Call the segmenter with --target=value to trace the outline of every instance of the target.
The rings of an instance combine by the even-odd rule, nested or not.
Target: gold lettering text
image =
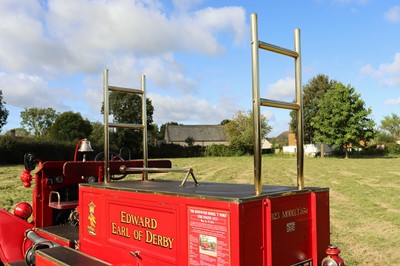
[[[125,227],[121,226],[119,226],[115,223],[110,224],[112,225],[112,229],[111,233],[115,235],[124,236],[122,237],[130,238],[129,231],[129,229]]]
[[[168,237],[155,234],[154,234],[150,231],[146,231],[146,237],[145,242],[156,246],[160,246],[164,248],[167,248],[172,249],[172,246],[174,239]]]
[[[157,225],[157,220],[153,218],[139,216],[127,213],[123,211],[121,211],[120,214],[120,219],[121,223],[128,224],[136,225],[137,226],[154,230],[157,228],[158,224]]]

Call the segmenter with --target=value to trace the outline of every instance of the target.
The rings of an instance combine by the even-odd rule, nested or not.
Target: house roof
[[[290,132],[291,131],[284,131],[280,133],[276,138],[284,137],[287,138]]]
[[[223,125],[167,125],[165,133],[165,140],[171,142],[184,142],[188,137],[192,137],[196,141],[226,141],[228,140],[227,136],[224,131]]]

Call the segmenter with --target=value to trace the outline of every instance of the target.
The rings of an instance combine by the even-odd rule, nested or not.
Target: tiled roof
[[[168,142],[184,142],[188,137],[192,137],[196,141],[215,141],[213,142],[222,141],[226,141],[228,140],[227,136],[224,131],[223,125],[167,125],[165,133],[165,140]]]

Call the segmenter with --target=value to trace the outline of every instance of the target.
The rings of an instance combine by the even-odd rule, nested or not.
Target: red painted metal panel
[[[330,221],[329,198],[329,191],[321,191],[319,192],[315,192],[316,200],[316,222],[317,226],[316,230],[317,248],[318,262],[319,264],[326,255],[325,251],[330,244]]]
[[[236,223],[241,227],[240,238],[241,248],[240,246],[242,257],[241,255],[240,265],[263,265],[263,255],[265,251],[265,247],[263,243],[263,235],[265,234],[263,226],[264,215],[263,212],[263,200],[257,200],[259,201],[245,203],[240,206],[240,214],[239,219]]]
[[[99,258],[115,265],[138,262],[142,265],[202,265],[206,262],[210,265],[241,265],[240,238],[246,233],[256,235],[260,228],[250,227],[250,218],[260,216],[254,210],[262,211],[260,207],[247,211],[240,212],[237,203],[160,195],[146,194],[109,190],[102,190],[85,187],[81,187],[80,197],[81,201],[80,208],[80,250],[92,256]],[[95,218],[95,234],[89,230],[90,224],[90,208],[96,206],[93,214]],[[250,216],[245,221],[249,228],[246,232],[237,221],[239,216],[245,214]],[[259,253],[260,251],[261,240],[255,242]],[[246,240],[249,245],[254,246],[250,238],[246,236]],[[102,213],[101,209],[107,210],[107,216]],[[251,258],[252,254],[248,252],[246,257]]]
[[[318,266],[325,255],[325,250],[329,242],[329,191],[325,190],[271,198],[264,201],[264,214],[265,220],[264,231],[265,251],[266,249],[264,265],[290,265],[302,262],[307,263],[311,263]]]
[[[85,162],[79,161],[47,161],[41,165],[35,176],[35,182],[36,184],[32,194],[33,210],[33,221],[36,226],[41,228],[44,227],[54,225],[53,214],[55,211],[53,207],[49,205],[49,195],[51,191],[55,191],[69,187],[78,190],[78,183],[87,183],[87,176],[93,176],[99,178],[99,175],[101,175],[104,162],[86,161]],[[120,161],[110,162],[110,172],[112,175],[120,173],[119,168],[122,164],[128,167],[143,167],[143,160],[136,160],[134,161]],[[171,168],[171,161],[167,160],[149,160],[149,167],[166,168]],[[63,179],[62,183],[52,183],[48,180],[57,176],[62,177]],[[70,203],[64,202],[60,205],[69,205]],[[72,198],[71,202],[77,200]],[[72,204],[70,208],[75,207]]]
[[[270,199],[271,215],[271,221],[270,225],[266,224],[267,227],[271,225],[271,229],[266,228],[266,232],[271,231],[271,235],[265,234],[265,243],[271,242],[271,247],[267,248],[266,261],[268,262],[272,260],[271,265],[290,265],[312,259],[312,223],[311,218],[312,208],[310,200],[310,193],[306,193],[302,194],[298,194],[273,198]]]
[[[42,164],[35,176],[35,187],[32,194],[33,212],[33,222],[37,228],[38,227],[48,226],[52,225],[52,209],[48,205],[49,200],[48,196],[52,188],[49,187],[47,183],[47,178],[51,176],[62,176],[62,167],[65,162],[61,161],[49,161]]]
[[[80,187],[80,251],[115,265],[134,263],[147,266],[166,265],[279,265],[290,265],[303,262],[317,264],[322,258],[325,245],[329,238],[329,219],[324,216],[329,212],[327,203],[318,201],[327,201],[330,195],[326,192],[307,192],[268,198],[260,198],[247,202],[236,202],[214,199],[207,199],[170,195],[164,195],[85,186]]]
[[[3,209],[0,209],[0,255],[1,261],[5,263],[10,262],[16,261],[24,259],[24,253],[23,246],[25,234],[25,231],[33,227],[33,225],[15,216]],[[26,244],[30,244],[30,241],[28,239],[28,243]]]
[[[270,199],[266,199],[263,203],[264,207],[263,218],[264,224],[263,229],[264,245],[264,249],[265,251],[263,261],[264,265],[268,266],[272,266],[272,222],[271,205],[271,201]]]
[[[316,263],[317,263],[318,259],[318,248],[317,229],[317,204],[316,200],[317,201],[315,193],[311,193],[310,195],[311,207],[311,226],[312,224],[311,233],[312,253],[313,262]]]
[[[79,161],[73,161],[71,162],[66,162],[63,167],[63,174],[67,177],[73,178],[78,176],[97,176],[100,168],[104,168],[104,161],[87,161],[83,162]],[[116,174],[120,174],[119,170],[120,166],[124,165],[128,167],[143,167],[143,160],[133,160],[131,161],[111,161],[109,167],[110,165],[110,174],[112,175]],[[165,168],[171,168],[172,164],[170,160],[148,160],[148,167]],[[140,171],[136,173],[141,173]]]
[[[80,209],[81,217],[80,233],[81,237],[80,245],[80,249],[84,252],[107,261],[116,265],[138,261],[143,261],[144,258],[157,258],[158,265],[175,263],[177,255],[176,239],[178,238],[177,233],[177,207],[172,204],[164,202],[157,203],[153,201],[149,202],[140,199],[140,194],[136,193],[129,193],[118,191],[99,191],[104,194],[95,193],[99,190],[93,190],[89,192],[82,188]],[[110,254],[116,254],[111,257]]]

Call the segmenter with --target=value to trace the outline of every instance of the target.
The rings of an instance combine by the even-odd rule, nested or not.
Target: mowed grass
[[[355,159],[321,158],[305,158],[305,186],[330,187],[331,221],[331,242],[339,245],[347,265],[400,265],[400,252],[398,252],[398,246],[400,242],[400,158]],[[215,157],[172,159],[173,167],[192,167],[199,182],[253,183],[253,157]],[[25,189],[19,178],[24,166],[0,166],[0,207],[10,210],[18,201],[31,201],[31,188]],[[264,156],[263,161],[263,183],[275,185],[296,185],[296,158],[283,156]],[[149,177],[162,178],[182,179],[184,174],[156,174]]]

